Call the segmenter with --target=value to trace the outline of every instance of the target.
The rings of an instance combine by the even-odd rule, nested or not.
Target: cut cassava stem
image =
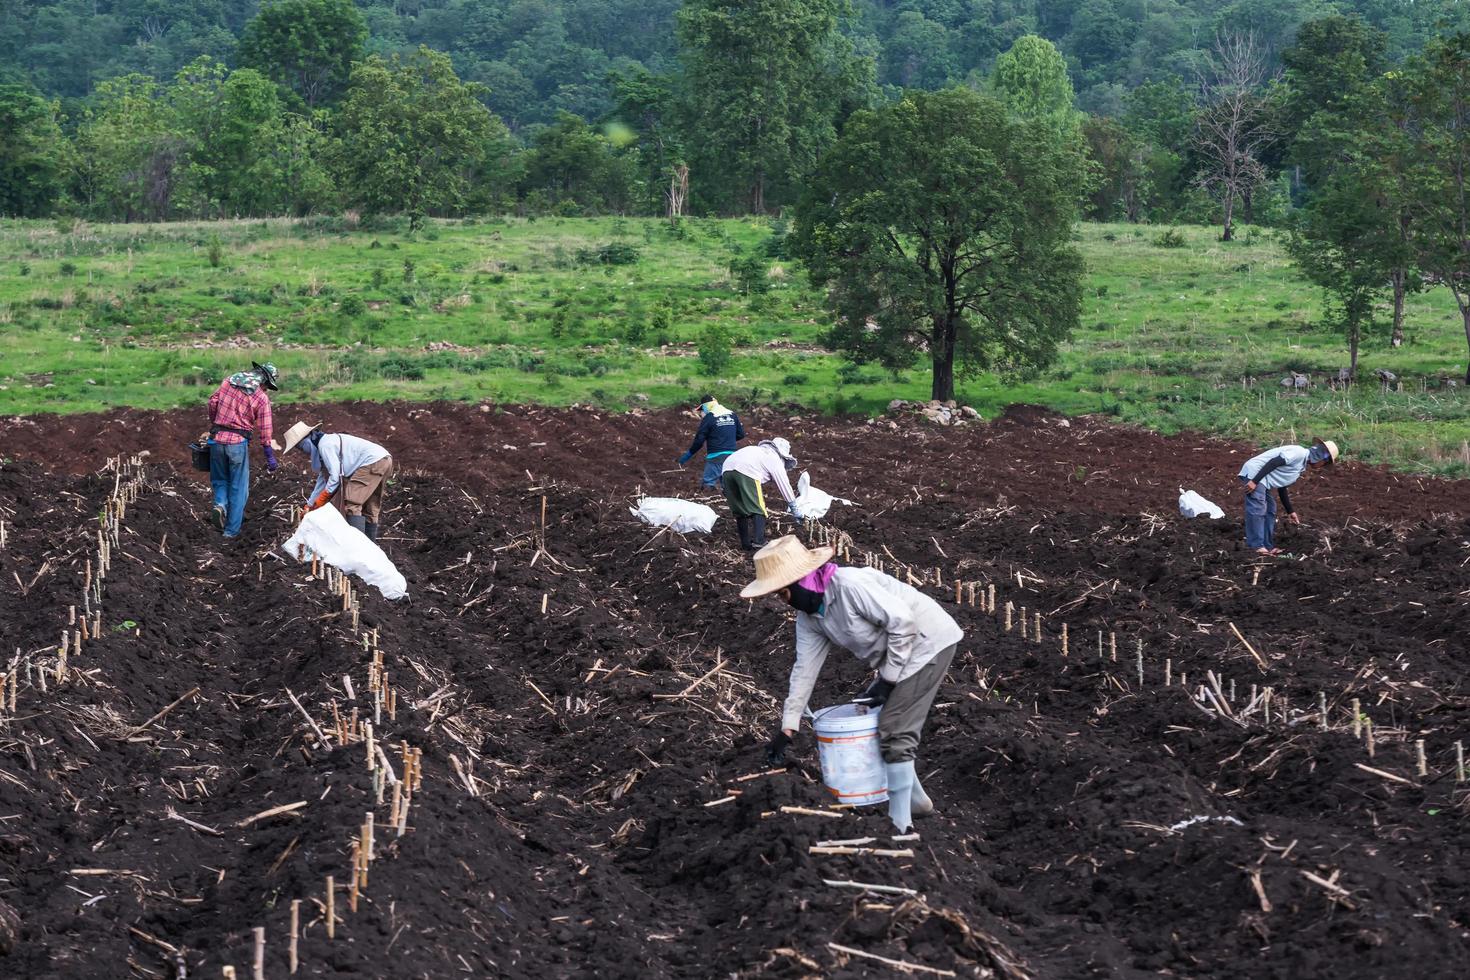
[[[1351,722],[1352,734],[1355,739],[1361,739],[1362,735],[1362,723],[1360,699],[1354,698],[1351,702],[1351,711],[1352,715]]]
[[[1465,772],[1464,750],[1462,742],[1458,740],[1455,743],[1456,765],[1456,781],[1463,783],[1466,777]],[[12,699],[12,711],[14,706]]]
[[[1420,777],[1428,777],[1428,771],[1425,744],[1423,739],[1415,740],[1416,767],[1417,773]]]
[[[327,936],[330,941],[335,938],[335,881],[333,875],[327,875],[325,879],[325,908]]]
[[[289,960],[289,973],[294,976],[297,972],[299,963],[298,948],[300,925],[300,913],[301,899],[293,899],[290,907],[291,917],[291,929],[288,954]]]
[[[264,967],[265,939],[265,927],[255,927],[253,931],[254,937],[253,980],[265,980]]]

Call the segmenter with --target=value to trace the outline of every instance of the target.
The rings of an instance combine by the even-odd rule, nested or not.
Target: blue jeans
[[[720,488],[722,472],[727,455],[711,459],[707,457],[702,476],[702,485],[709,488]]]
[[[210,476],[215,506],[224,508],[226,512],[224,531],[225,537],[234,537],[240,534],[249,488],[248,442],[225,445],[210,441]]]
[[[1277,500],[1268,488],[1258,485],[1255,490],[1245,495],[1245,526],[1247,546],[1253,550],[1261,548],[1270,549],[1274,547],[1274,534],[1277,511]]]

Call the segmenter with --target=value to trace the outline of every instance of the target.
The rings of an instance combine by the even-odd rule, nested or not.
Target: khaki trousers
[[[393,466],[391,455],[368,465],[360,467],[344,480],[341,495],[343,516],[362,515],[368,524],[378,524],[381,511],[384,485],[391,474]]]

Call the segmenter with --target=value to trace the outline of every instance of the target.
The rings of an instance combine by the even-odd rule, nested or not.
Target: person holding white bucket
[[[847,650],[878,672],[873,682],[852,702],[878,708],[878,741],[886,776],[890,818],[900,834],[910,831],[912,817],[933,812],[933,804],[916,776],[915,762],[924,722],[964,632],[933,598],[876,569],[837,566],[833,547],[806,548],[796,536],[785,536],[763,547],[754,556],[756,578],[740,592],[742,599],[776,594],[796,610],[796,655],[780,726],[767,747],[769,761],[778,765],[796,732],[828,653],[835,647]]]

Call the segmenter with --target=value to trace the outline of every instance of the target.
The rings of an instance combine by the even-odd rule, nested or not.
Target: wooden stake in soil
[[[1456,781],[1463,783],[1466,777],[1465,772],[1464,751],[1462,742],[1457,740],[1455,743],[1456,761]],[[12,712],[14,709],[14,693],[12,687]]]
[[[1319,727],[1323,730],[1328,730],[1327,701],[1325,692],[1319,691],[1318,701],[1319,713]]]
[[[1352,734],[1355,739],[1361,739],[1362,735],[1362,721],[1361,714],[1360,699],[1354,698],[1351,702],[1351,712],[1352,716],[1351,721]]]
[[[1170,686],[1172,681],[1172,659],[1166,659],[1164,670],[1164,686]]]
[[[1417,768],[1417,772],[1420,777],[1427,777],[1428,773],[1426,753],[1424,740],[1420,739],[1415,741],[1415,748]]]
[[[1013,605],[1011,601],[1007,601],[1004,611],[1004,630],[1009,633],[1012,629]]]
[[[360,890],[361,868],[361,846],[359,841],[353,840],[351,849],[352,859],[352,871],[349,888],[349,907],[351,912],[356,913],[358,905],[358,898]]]
[[[1136,671],[1140,688],[1144,687],[1145,679],[1144,659],[1141,639],[1136,654]]]
[[[1028,634],[1028,627],[1029,617],[1027,607],[1021,607],[1019,611],[1019,618],[1020,638],[1026,641]]]
[[[254,939],[253,980],[265,980],[264,969],[265,937],[265,928],[256,926],[253,931]]]
[[[1110,662],[1117,662],[1117,654],[1116,631],[1109,631],[1109,640]]]
[[[325,880],[326,902],[325,900],[327,936],[329,940],[335,939],[335,885],[334,876],[328,874]]]
[[[987,588],[987,612],[993,616],[996,611],[996,604],[997,600],[995,586],[992,582]]]
[[[297,973],[299,963],[298,954],[298,945],[300,925],[300,913],[301,899],[296,899],[291,901],[291,932],[289,946],[289,972],[292,976]]]
[[[1038,611],[1034,618],[1032,638],[1034,643],[1040,644],[1042,637],[1042,617]]]
[[[1064,658],[1068,657],[1068,625],[1064,623],[1061,629],[1061,637],[1060,641],[1061,651],[1061,656]]]
[[[1374,727],[1371,718],[1365,718],[1364,722],[1366,738],[1366,752],[1371,759],[1375,756],[1375,744]]]

